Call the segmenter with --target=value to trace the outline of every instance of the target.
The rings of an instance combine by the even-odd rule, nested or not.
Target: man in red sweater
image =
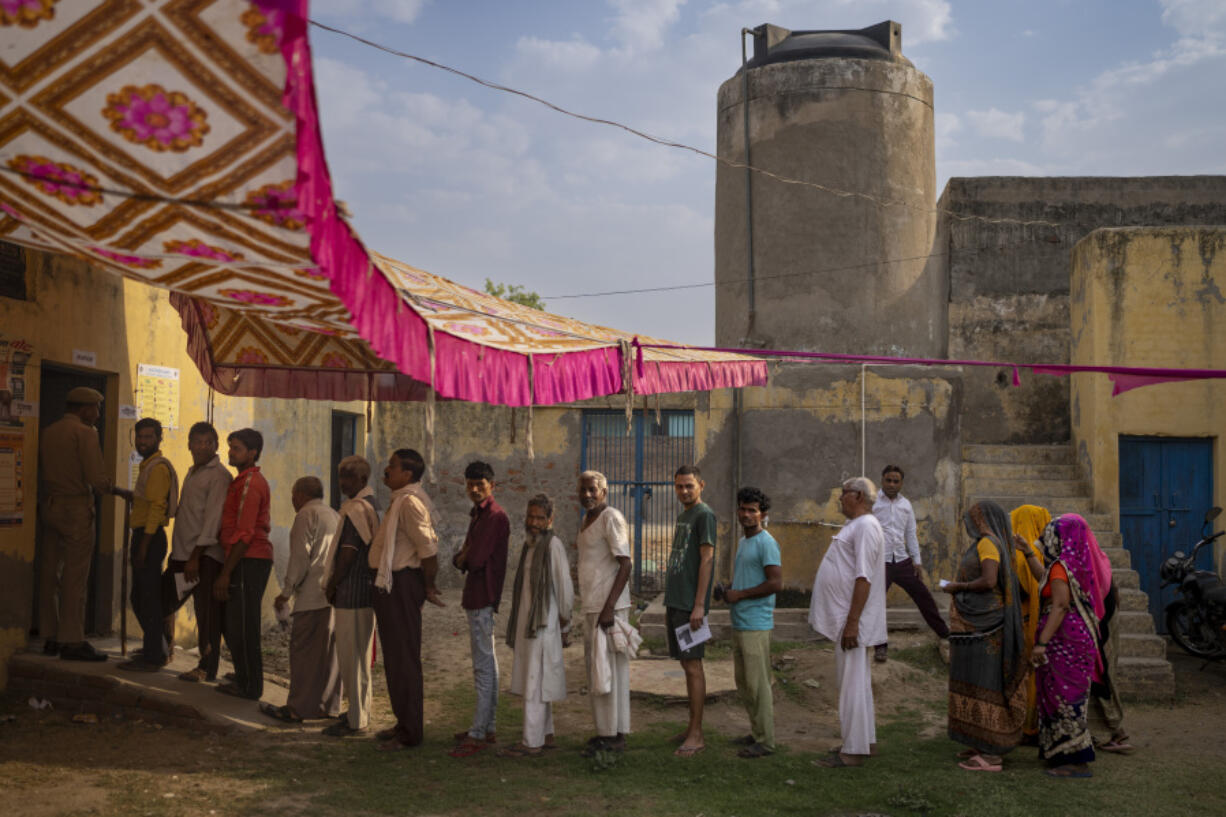
[[[255,429],[245,428],[229,434],[229,464],[239,471],[228,490],[222,516],[220,542],[226,553],[226,559],[213,588],[214,598],[225,603],[224,632],[234,665],[235,681],[220,684],[215,688],[221,693],[256,700],[261,697],[263,689],[262,657],[260,640],[262,600],[272,565],[273,550],[269,540],[270,522],[270,487],[256,464],[263,447],[263,436]]]

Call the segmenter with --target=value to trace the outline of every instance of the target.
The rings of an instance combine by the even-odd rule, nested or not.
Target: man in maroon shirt
[[[220,684],[215,688],[221,693],[257,700],[261,697],[263,689],[261,642],[261,620],[262,600],[272,565],[273,552],[268,536],[270,528],[270,490],[256,463],[262,450],[263,436],[255,429],[245,428],[229,434],[229,464],[239,471],[228,490],[222,515],[220,542],[226,553],[226,559],[213,588],[214,598],[225,603],[224,632],[234,665],[235,681]]]
[[[474,506],[470,513],[471,519],[464,544],[453,560],[454,566],[467,574],[461,602],[468,619],[474,680],[476,691],[476,708],[472,727],[466,732],[456,733],[458,744],[450,753],[456,757],[467,757],[481,750],[486,744],[495,742],[495,720],[498,692],[498,669],[494,648],[494,618],[501,596],[505,577],[510,526],[507,515],[493,498],[494,472],[489,464],[475,460],[467,466],[465,473],[467,494]]]

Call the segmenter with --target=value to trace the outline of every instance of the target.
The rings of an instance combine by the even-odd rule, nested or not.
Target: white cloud
[[[1219,0],[1161,0],[1163,23],[1173,28],[1179,33],[1187,37],[1221,39],[1226,33],[1226,5]]]
[[[968,111],[966,117],[979,135],[988,138],[1022,141],[1025,116],[1024,112],[1009,113],[993,107],[985,111]]]
[[[939,113],[934,114],[934,126],[935,146],[937,150],[951,147],[957,143],[953,135],[962,130],[962,124],[959,116],[952,113]]]
[[[601,49],[577,36],[573,39],[565,41],[542,40],[536,37],[521,37],[516,43],[516,50],[523,58],[564,71],[583,71],[592,67],[601,56]]]
[[[623,51],[631,54],[642,51],[655,51],[663,45],[666,31],[680,19],[680,9],[687,0],[609,0],[615,11],[611,24],[614,36]]]

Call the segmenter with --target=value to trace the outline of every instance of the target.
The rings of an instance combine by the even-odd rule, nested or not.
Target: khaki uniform
[[[97,431],[71,412],[41,431],[39,445],[39,521],[43,548],[40,581],[40,632],[45,639],[71,644],[84,641],[84,618],[89,572],[95,537],[95,491],[108,492],[113,484],[105,470]]]

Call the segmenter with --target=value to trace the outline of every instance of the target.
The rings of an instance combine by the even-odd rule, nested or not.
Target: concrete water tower
[[[901,54],[901,24],[889,21],[859,31],[789,31],[766,23],[752,30],[754,56],[718,90],[718,156],[787,177],[873,197],[844,196],[751,173],[735,167],[717,165],[715,240],[717,344],[721,345],[942,357],[946,344],[946,258],[931,258],[936,224],[932,81]]]

